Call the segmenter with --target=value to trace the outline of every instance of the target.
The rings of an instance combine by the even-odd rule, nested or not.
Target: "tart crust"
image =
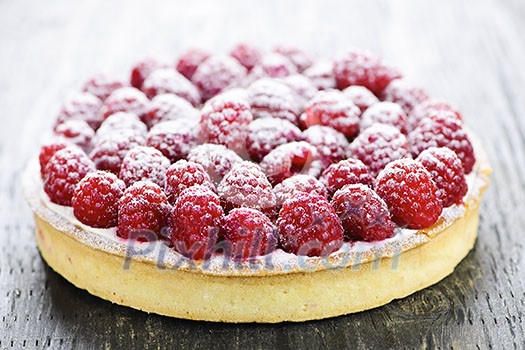
[[[256,271],[230,270],[215,272],[169,266],[161,268],[151,261],[133,257],[130,261],[123,252],[108,251],[82,241],[78,236],[89,234],[80,228],[76,228],[76,234],[59,229],[60,225],[53,224],[47,215],[51,212],[40,199],[36,200],[34,192],[26,190],[26,196],[34,212],[37,244],[44,259],[50,267],[76,286],[109,301],[144,311],[178,318],[222,322],[245,322],[274,323],[286,321],[303,321],[327,318],[361,311],[384,305],[395,299],[402,298],[436,283],[450,274],[471,249],[476,241],[481,198],[489,182],[490,167],[479,143],[475,142],[476,156],[478,160],[475,168],[477,188],[466,195],[464,214],[448,223],[439,222],[432,228],[414,233],[409,240],[405,241],[397,252],[387,249],[380,250],[378,255],[361,257],[360,263],[352,260],[343,265],[339,264],[321,266],[322,261],[314,261],[315,269],[297,269],[287,272],[260,269]]]

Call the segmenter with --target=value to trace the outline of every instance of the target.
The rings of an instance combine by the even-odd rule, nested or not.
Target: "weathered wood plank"
[[[0,144],[0,348],[95,348],[134,344],[131,348],[177,347],[182,348],[365,348],[492,348],[511,349],[524,347],[525,263],[523,238],[525,219],[525,72],[522,67],[525,56],[525,3],[520,0],[495,1],[485,0],[425,2],[417,1],[266,1],[257,5],[239,0],[175,3],[159,0],[146,3],[92,1],[83,3],[24,0],[0,4]],[[238,40],[250,40],[267,47],[279,42],[292,43],[308,48],[312,53],[328,56],[346,45],[364,46],[379,52],[404,69],[407,75],[420,82],[434,95],[450,100],[460,108],[467,122],[483,141],[495,170],[492,187],[487,194],[483,206],[479,238],[475,248],[458,267],[456,272],[437,285],[381,308],[353,315],[315,322],[275,325],[227,325],[185,321],[149,315],[103,301],[75,288],[47,267],[38,255],[32,236],[33,225],[30,212],[23,201],[18,181],[25,162],[36,150],[39,141],[52,122],[61,101],[91,73],[100,70],[125,74],[125,69],[136,59],[153,53],[170,59],[187,46],[201,46],[223,51]]]

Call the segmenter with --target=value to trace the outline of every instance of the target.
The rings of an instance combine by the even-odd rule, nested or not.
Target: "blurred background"
[[[270,0],[118,1],[0,0],[0,317],[0,348],[101,348],[133,343],[138,347],[179,346],[183,348],[214,347],[243,348],[284,347],[336,348],[349,346],[394,348],[420,346],[448,348],[517,348],[524,343],[525,276],[523,235],[525,204],[525,72],[525,2],[521,0],[467,0],[463,1],[377,0],[358,1]],[[101,301],[73,287],[49,269],[40,258],[32,237],[33,225],[30,212],[23,200],[18,180],[27,160],[37,152],[38,144],[50,128],[64,99],[74,91],[94,72],[111,72],[127,79],[131,65],[143,57],[154,56],[173,62],[185,48],[202,47],[213,51],[226,52],[238,42],[249,42],[267,49],[279,44],[298,46],[316,57],[331,57],[341,49],[356,45],[375,51],[402,69],[407,77],[425,87],[430,95],[448,100],[461,111],[467,124],[482,139],[496,172],[483,206],[480,236],[475,248],[454,274],[436,286],[377,310],[324,321],[289,325],[222,325],[183,321],[148,315]]]

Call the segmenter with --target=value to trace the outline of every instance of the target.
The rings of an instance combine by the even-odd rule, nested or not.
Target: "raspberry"
[[[403,110],[398,104],[390,102],[379,102],[370,107],[362,114],[361,118],[360,127],[361,131],[371,126],[376,123],[380,123],[392,126],[396,128],[406,135],[408,132],[407,116]]]
[[[336,191],[342,188],[346,185],[357,184],[363,184],[372,187],[374,179],[370,174],[365,164],[359,160],[350,158],[331,165],[326,169],[323,172],[320,178],[321,183],[327,188],[330,196],[333,196]]]
[[[307,101],[314,97],[318,90],[312,81],[312,80],[303,75],[299,74],[294,74],[283,78],[280,80],[284,83],[299,97],[304,101]]]
[[[126,83],[114,77],[108,75],[102,74],[98,74],[93,76],[88,80],[85,83],[82,90],[85,92],[91,93],[101,100],[105,100],[112,92],[116,90],[126,86]]]
[[[385,64],[380,57],[375,55],[368,51],[354,49],[346,52],[341,55],[335,60],[333,69],[338,89],[344,89],[352,85],[364,86],[378,96],[392,80],[401,77],[401,74],[395,69]]]
[[[360,111],[358,107],[351,102],[351,100],[345,97],[341,91],[334,90],[328,91],[319,91],[312,100],[307,103],[305,110],[305,117],[304,121],[306,126],[319,125],[329,126],[345,135],[346,137],[351,138],[355,137],[359,132],[359,121]]]
[[[161,152],[154,148],[142,146],[137,146],[129,151],[122,162],[122,164],[119,175],[119,178],[123,180],[129,188],[134,182],[135,182],[148,180],[158,185],[163,187],[165,183],[166,171],[170,164],[170,162]]]
[[[216,194],[206,187],[197,185],[186,189],[182,192],[177,200],[172,213],[172,220],[171,237],[174,248],[180,253],[187,257],[196,260],[208,259],[216,248],[216,244],[219,236],[220,228],[224,219],[224,213],[219,198]]]
[[[69,146],[72,146],[70,142],[62,138],[52,138],[41,145],[39,156],[39,160],[41,176],[42,180],[46,179],[45,178],[45,169],[47,164],[52,157],[56,152]]]
[[[336,83],[335,76],[333,72],[333,62],[329,61],[318,61],[310,67],[304,71],[304,75],[312,81],[315,87],[319,90],[327,90],[336,88]]]
[[[395,79],[388,85],[381,95],[383,100],[397,103],[402,107],[406,114],[409,114],[414,107],[419,104],[425,101],[429,98],[427,94],[424,89],[411,83],[404,79]]]
[[[453,107],[448,103],[444,101],[439,100],[429,99],[415,106],[410,113],[408,119],[411,129],[414,129],[420,121],[432,115],[441,113],[442,112],[450,112],[449,114],[454,118],[461,122],[463,120],[461,114]]]
[[[376,123],[362,132],[350,145],[350,155],[360,160],[368,167],[370,174],[374,177],[391,161],[402,158],[411,156],[408,143],[406,137],[398,130],[392,126]]]
[[[224,145],[204,144],[196,147],[191,150],[187,158],[190,161],[201,164],[205,170],[211,177],[214,182],[218,183],[224,176],[235,164],[241,162],[242,158],[233,151],[228,149]]]
[[[437,194],[437,188],[430,174],[421,163],[411,159],[400,159],[389,163],[379,175],[376,184],[376,190],[378,194],[387,204],[392,215],[392,219],[397,225],[411,229],[421,229],[429,227],[437,221],[442,211],[443,207],[442,203]]]
[[[320,157],[324,168],[331,164],[347,158],[349,143],[343,134],[329,127],[318,125],[314,125],[304,131],[303,134],[304,140],[317,148]]]
[[[191,149],[198,145],[199,141],[198,136],[198,125],[196,121],[187,119],[180,119],[176,120],[168,121],[157,124],[153,127],[148,134],[146,144],[151,147],[158,149],[166,157],[172,162],[187,157]]]
[[[73,212],[76,218],[81,222],[86,225],[97,228],[108,228],[117,226],[118,212],[118,202],[125,190],[125,184],[112,173],[98,171],[89,174],[80,181],[76,187],[73,194],[72,201]]]
[[[248,134],[246,138],[246,145],[248,154],[253,161],[259,162],[272,150],[279,146],[293,141],[297,141],[301,139],[301,131],[293,124],[286,120],[274,118],[264,118],[262,119],[257,119],[250,123],[248,130]]]
[[[299,173],[308,174],[316,177],[320,174],[322,166],[318,154],[317,149],[308,143],[303,141],[292,142],[278,146],[262,159],[260,165],[263,170],[273,185],[277,184],[281,182],[285,179]]]
[[[282,204],[294,194],[297,192],[303,192],[316,194],[327,198],[327,191],[325,186],[318,180],[313,176],[301,174],[297,174],[284,180],[280,183],[275,186],[274,191],[277,197],[277,202],[278,206],[282,206]]]
[[[297,69],[295,65],[286,57],[280,54],[276,53],[267,53],[261,57],[260,62],[252,70],[252,75],[257,77],[261,77],[282,78],[297,73]]]
[[[133,113],[140,117],[142,117],[147,111],[149,101],[144,93],[135,88],[129,87],[124,87],[114,91],[104,102],[100,110],[100,113],[104,119],[117,112],[128,112]]]
[[[261,168],[256,164],[248,161],[244,161],[233,166],[231,170],[226,174],[218,186],[217,190],[226,211],[228,211],[234,208],[245,207],[259,210],[272,217],[275,211],[276,205],[276,198],[271,185]]]
[[[166,182],[165,191],[170,203],[174,204],[179,195],[187,188],[197,185],[202,185],[214,191],[215,191],[215,187],[213,184],[209,175],[200,164],[184,160],[179,160],[168,168],[166,175]]]
[[[132,69],[130,77],[130,85],[140,90],[145,80],[153,71],[167,67],[168,65],[154,58],[150,58],[146,58],[136,63]]]
[[[193,83],[197,86],[204,100],[207,100],[233,85],[240,82],[246,76],[246,69],[238,61],[231,57],[227,56],[212,56],[199,65],[192,78]]]
[[[430,172],[438,190],[438,196],[442,201],[444,207],[448,207],[454,204],[460,204],[467,192],[468,188],[467,183],[465,178],[461,161],[458,157],[455,152],[445,147],[437,148],[432,147],[422,152],[416,159]]]
[[[68,120],[54,127],[54,134],[65,139],[81,148],[85,151],[90,151],[92,147],[92,143],[95,133],[91,128],[85,121],[81,120]]]
[[[412,153],[414,157],[418,155],[424,150],[431,147],[447,147],[456,153],[461,160],[466,174],[471,172],[476,160],[471,142],[467,134],[458,120],[451,116],[450,112],[441,112],[423,120],[422,120],[416,128],[410,133],[408,137]]]
[[[191,80],[193,76],[199,65],[207,59],[210,55],[209,53],[201,49],[193,48],[185,52],[179,59],[176,64],[176,69],[183,75],[187,78]]]
[[[200,138],[208,143],[224,145],[238,153],[245,151],[245,142],[248,131],[248,126],[253,119],[249,104],[241,97],[229,92],[217,96],[207,102],[201,112],[200,127]]]
[[[76,147],[67,147],[57,151],[49,160],[44,171],[45,175],[44,184],[44,190],[52,202],[64,206],[70,206],[74,190],[76,186],[84,176],[90,172],[96,170],[92,162],[83,151]]]
[[[370,187],[359,184],[345,186],[334,194],[332,201],[332,205],[335,211],[340,218],[345,232],[345,237],[350,240],[380,241],[394,236],[394,224],[391,218],[386,204]]]
[[[270,253],[275,250],[277,243],[277,230],[269,218],[259,211],[247,208],[238,208],[232,210],[225,218],[223,227],[224,231],[224,240],[229,244],[226,254],[234,259],[242,260],[246,260],[252,257],[265,255]]]
[[[90,157],[95,164],[98,170],[102,170],[109,171],[117,175],[119,174],[123,160],[130,149],[145,143],[145,138],[133,131],[127,130],[121,130],[110,133],[99,140],[90,154]]]
[[[343,92],[361,111],[362,113],[373,105],[379,102],[379,100],[371,91],[364,87],[355,85],[356,86],[350,86],[344,89]]]
[[[127,188],[118,203],[118,220],[117,235],[122,238],[127,239],[134,239],[141,242],[148,241],[153,241],[168,236],[166,225],[168,221],[170,208],[166,196],[158,185],[148,181],[139,181]]]
[[[260,50],[256,47],[249,44],[244,43],[240,43],[233,48],[230,52],[230,55],[239,61],[246,69],[251,70],[255,65],[259,63],[261,56]]]
[[[297,192],[282,205],[277,223],[279,230],[279,239],[282,246],[285,251],[299,255],[316,256],[326,256],[339,249],[343,243],[343,228],[340,220],[328,201],[324,197],[314,194],[302,192]]]
[[[273,49],[273,51],[284,56],[290,60],[296,67],[299,72],[302,72],[313,64],[313,61],[305,52],[298,48],[294,47],[278,46]]]
[[[120,131],[127,130],[139,136],[145,136],[147,133],[147,127],[136,115],[132,113],[122,112],[118,112],[111,115],[106,119],[104,121],[96,133],[95,143],[99,143],[108,138],[112,138],[112,134]]]
[[[82,120],[88,123],[91,128],[96,129],[100,126],[102,119],[99,113],[99,110],[102,104],[102,101],[94,95],[90,93],[85,92],[83,93],[78,93],[74,95],[63,104],[59,114],[55,125],[61,124],[69,120]]]
[[[158,95],[169,93],[176,95],[188,101],[194,106],[200,105],[201,99],[200,94],[196,87],[187,79],[181,74],[170,68],[154,70],[145,80],[142,86],[142,90],[146,95],[150,99]]]
[[[255,118],[263,118],[270,117],[288,120],[297,125],[297,119],[300,112],[300,106],[294,95],[293,90],[283,83],[277,80],[268,78],[263,78],[256,81],[249,86],[247,90],[248,94],[248,98]]]
[[[199,120],[200,116],[199,111],[192,106],[189,102],[178,96],[173,94],[163,94],[154,97],[150,102],[148,112],[141,119],[151,128],[156,124],[164,121],[181,119],[183,118],[195,120]]]

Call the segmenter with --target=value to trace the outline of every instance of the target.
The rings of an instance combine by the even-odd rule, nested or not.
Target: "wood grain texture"
[[[270,0],[256,3],[238,0],[178,2],[168,1],[131,2],[98,0],[83,2],[21,0],[0,2],[0,237],[0,348],[164,348],[198,349],[203,348],[255,349],[272,348],[359,348],[521,349],[525,347],[525,247],[523,242],[525,222],[525,59],[525,4],[522,0],[414,1],[298,1]],[[39,256],[32,236],[33,224],[31,214],[22,197],[19,181],[22,169],[53,121],[62,100],[94,71],[109,71],[124,74],[134,60],[153,53],[171,59],[184,48],[195,45],[223,51],[240,40],[249,40],[267,47],[279,42],[292,43],[306,48],[313,54],[331,56],[338,48],[353,45],[366,47],[381,53],[404,70],[409,77],[425,86],[431,94],[449,100],[462,111],[467,122],[483,141],[495,170],[492,185],[484,199],[478,243],[452,275],[437,285],[381,308],[353,315],[314,322],[272,325],[234,325],[193,322],[150,315],[108,303],[75,288],[48,268]]]

